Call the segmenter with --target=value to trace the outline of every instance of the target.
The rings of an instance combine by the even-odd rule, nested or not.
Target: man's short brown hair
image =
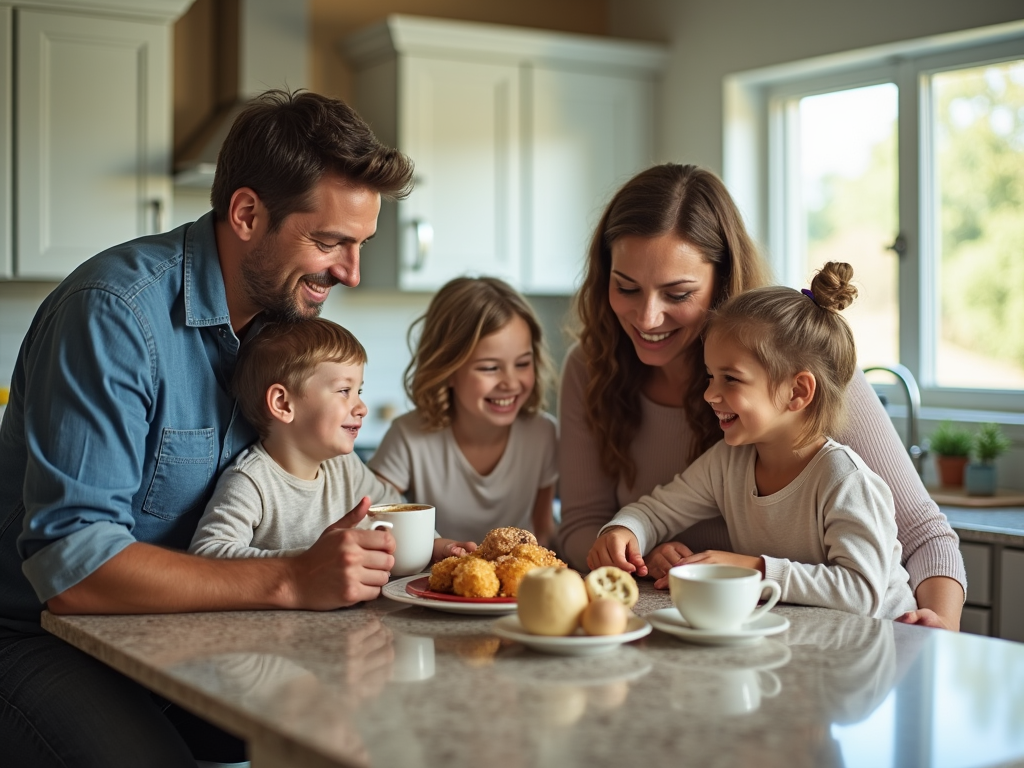
[[[306,91],[269,90],[254,98],[235,119],[219,152],[210,201],[218,220],[226,220],[231,197],[238,188],[248,187],[255,191],[268,210],[270,231],[275,231],[290,213],[311,211],[311,192],[327,173],[336,174],[355,186],[368,188],[386,199],[401,199],[411,191],[413,168],[411,160],[397,149],[386,147],[377,140],[367,123],[342,101]]]

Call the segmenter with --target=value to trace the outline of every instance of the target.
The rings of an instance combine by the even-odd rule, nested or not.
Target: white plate
[[[410,594],[406,591],[406,585],[410,582],[423,578],[423,574],[417,574],[390,582],[381,589],[384,596],[398,602],[445,612],[472,615],[502,615],[516,612],[517,607],[516,603],[459,602],[450,600],[446,601],[430,599]]]
[[[702,630],[691,627],[675,608],[665,608],[645,615],[646,619],[657,629],[676,636],[688,642],[704,645],[744,645],[756,642],[766,636],[780,633],[789,628],[790,623],[787,618],[778,614],[768,613],[752,622],[742,625],[738,630]]]
[[[506,616],[494,622],[493,627],[494,633],[503,638],[519,642],[532,650],[544,653],[568,656],[591,656],[609,653],[621,645],[638,639],[651,633],[651,625],[643,618],[634,616],[629,619],[625,632],[617,635],[591,636],[580,634],[561,637],[555,637],[530,634],[524,630],[517,616]]]

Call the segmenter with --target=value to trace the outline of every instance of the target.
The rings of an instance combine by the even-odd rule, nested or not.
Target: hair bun
[[[853,269],[850,264],[842,262],[827,262],[815,275],[811,283],[811,290],[813,294],[815,303],[822,308],[838,312],[849,306],[858,295],[857,288],[852,285]]]

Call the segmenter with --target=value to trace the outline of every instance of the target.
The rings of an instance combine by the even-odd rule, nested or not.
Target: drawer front
[[[962,611],[960,628],[962,632],[980,635],[991,636],[991,609],[969,606],[965,606]]]
[[[960,549],[964,562],[968,582],[966,602],[970,605],[991,607],[992,603],[991,589],[992,575],[992,549],[989,545],[966,542],[960,542]]]
[[[1024,550],[1004,548],[1002,552],[1001,563],[999,636],[1006,639],[1024,642]]]

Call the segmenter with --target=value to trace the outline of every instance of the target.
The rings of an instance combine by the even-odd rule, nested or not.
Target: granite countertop
[[[945,514],[951,526],[959,532],[970,532],[970,539],[1014,545],[1024,546],[1024,508],[1018,507],[994,508],[973,508],[942,505],[939,510]]]
[[[730,766],[755,764],[761,768],[938,765],[931,756],[942,755],[946,766],[1024,765],[1024,644],[879,621],[825,609],[779,606],[774,610],[792,621],[788,631],[741,648],[693,646],[659,631],[602,657],[562,657],[539,654],[492,634],[493,617],[446,614],[382,599],[355,608],[324,613],[271,611],[123,617],[58,617],[44,614],[44,626],[158,692],[248,740],[257,766],[435,766],[477,768],[482,765],[598,768],[602,766]],[[644,582],[637,614],[668,607],[668,597]]]

